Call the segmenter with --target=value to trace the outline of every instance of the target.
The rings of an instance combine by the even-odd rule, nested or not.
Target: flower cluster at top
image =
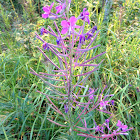
[[[43,7],[44,14],[43,12],[42,17],[46,19],[47,18],[53,19],[62,18],[66,20],[62,20],[61,24],[62,28],[61,34],[71,33],[74,32],[75,27],[76,28],[80,28],[80,26],[76,25],[77,20],[81,19],[82,20],[88,23],[89,24],[90,24],[89,15],[89,13],[85,7],[83,10],[84,11],[80,13],[79,17],[72,16],[68,19],[66,15],[66,9],[67,5],[65,0],[63,3],[61,1],[57,1],[59,2],[59,5],[55,7],[56,11],[56,13],[52,13],[51,11],[54,5],[54,3],[52,3],[49,7],[48,5]],[[94,32],[97,31],[97,27],[95,26],[91,32],[87,32],[86,34],[80,35],[79,34],[81,42],[85,40],[86,39],[90,39],[88,38],[92,37]],[[46,33],[44,29],[45,28],[41,29],[41,34]],[[68,3],[69,5],[71,1],[69,0]],[[87,38],[84,37],[87,35]]]
[[[41,78],[45,84],[49,85],[50,88],[45,88],[50,91],[52,95],[48,95],[39,91],[38,92],[46,96],[52,109],[56,112],[64,117],[66,122],[69,118],[69,115],[72,109],[79,110],[75,112],[77,117],[74,121],[73,119],[73,124],[70,129],[71,130],[78,132],[78,135],[88,138],[98,138],[103,139],[108,138],[117,139],[117,135],[128,135],[127,131],[131,130],[119,120],[116,125],[117,129],[112,131],[109,124],[111,117],[105,120],[105,122],[101,125],[97,125],[94,119],[94,124],[92,128],[88,128],[87,122],[85,115],[87,115],[94,110],[105,113],[109,115],[109,114],[113,115],[108,109],[115,105],[115,101],[109,98],[115,95],[107,95],[102,94],[107,87],[105,86],[101,93],[100,90],[96,89],[89,88],[83,96],[82,91],[88,89],[85,85],[86,81],[91,74],[98,69],[97,67],[104,61],[102,60],[98,65],[91,62],[107,52],[103,52],[87,60],[87,52],[91,51],[101,45],[98,45],[91,47],[94,41],[99,33],[97,30],[97,26],[92,27],[89,31],[84,32],[85,24],[90,24],[89,13],[86,8],[83,9],[78,17],[72,16],[69,19],[68,13],[70,8],[71,0],[55,0],[59,3],[55,8],[55,13],[52,12],[54,8],[54,2],[49,7],[48,5],[43,7],[44,12],[42,15],[43,19],[49,18],[54,20],[60,17],[62,19],[61,24],[61,32],[59,29],[55,21],[54,23],[56,30],[54,31],[48,24],[48,28],[46,30],[44,27],[40,29],[41,35],[48,34],[54,37],[56,41],[56,45],[45,41],[36,32],[36,37],[43,42],[43,46],[42,46],[44,50],[49,50],[57,57],[59,61],[59,65],[55,64],[44,52],[41,48],[38,47],[39,50],[48,61],[57,69],[52,71],[58,74],[39,73],[38,75],[33,69],[31,73]],[[50,98],[53,98],[61,101],[65,100],[64,107],[64,114],[55,105]],[[57,81],[56,83],[60,82],[62,84],[54,85],[43,79],[47,79]],[[47,119],[51,122],[63,127],[70,127],[67,125],[63,125],[56,122],[48,118]],[[80,72],[75,74],[76,67],[82,67],[82,70]],[[80,26],[76,24],[78,20],[82,21],[84,23]],[[73,85],[72,80],[73,76],[77,81]],[[91,68],[88,72],[83,70],[85,68]],[[62,93],[61,90],[56,89],[64,89],[65,93]],[[50,79],[50,76],[55,77]],[[87,133],[82,132],[86,131]],[[84,44],[84,48],[82,47]]]
[[[79,42],[81,45],[86,43],[85,42],[85,41],[90,39],[94,36],[94,32],[97,31],[97,26],[94,26],[92,29],[85,33],[83,33],[83,31],[84,26],[82,26],[76,25],[77,20],[81,20],[80,19],[89,24],[90,24],[89,15],[89,11],[88,13],[87,8],[84,8],[83,10],[77,18],[74,16],[72,16],[68,19],[66,15],[66,8],[68,3],[68,9],[70,6],[71,1],[69,0],[67,4],[66,1],[67,0],[64,0],[64,2],[57,0],[59,4],[55,7],[56,11],[56,13],[53,13],[51,12],[54,5],[54,1],[49,7],[48,5],[43,7],[44,14],[43,12],[42,17],[46,19],[47,18],[54,19],[61,18],[66,20],[62,20],[61,23],[62,28],[61,33],[59,31],[59,35],[56,35],[53,31],[52,33],[48,31],[43,27],[40,31],[41,31],[41,35],[49,33],[55,37],[56,37],[57,46],[61,44],[62,37],[61,39],[61,34],[67,34],[63,39],[67,37],[68,36],[73,33],[77,35],[79,38]],[[44,43],[43,45],[44,51],[47,47],[47,50],[49,50],[49,47],[47,43],[46,42],[42,42]],[[75,28],[81,28],[82,32],[82,33],[80,33],[76,32]]]

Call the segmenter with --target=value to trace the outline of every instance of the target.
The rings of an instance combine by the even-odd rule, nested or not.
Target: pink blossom
[[[85,34],[81,34],[79,37],[79,41],[81,44],[85,44]]]
[[[90,23],[89,16],[89,12],[85,10],[87,9],[85,8],[84,7],[83,12],[81,12],[80,16],[82,17],[80,18],[86,22],[88,22],[89,25]]]
[[[96,91],[94,89],[90,88],[89,88],[88,92],[90,93]],[[94,94],[92,94],[88,97],[91,99],[94,99],[94,96],[93,98]]]
[[[107,103],[110,101],[102,101],[99,103],[100,107],[102,107],[106,109],[106,106],[110,104]]]
[[[49,52],[49,47],[47,43],[44,43],[43,45],[43,49],[46,50],[46,47]]]
[[[119,128],[120,129],[122,129],[122,131],[126,132],[128,127],[128,126],[123,124],[119,119],[117,125]]]
[[[51,12],[51,10],[54,4],[54,2],[49,6],[44,6],[43,9],[43,11],[46,13],[42,14],[43,19],[44,18],[48,18]]]
[[[42,34],[47,33],[46,29],[43,27],[40,29],[41,35],[44,35]]]
[[[56,11],[57,9],[56,14],[60,13],[64,8],[65,10],[66,5],[65,7],[65,3],[61,4],[60,3],[57,7],[56,5]]]
[[[68,110],[68,105],[64,104],[65,113],[69,113],[68,112],[69,108]]]
[[[70,28],[70,32],[71,30],[74,31],[74,28],[80,28],[80,26],[76,25],[75,24],[77,20],[73,15],[72,17],[69,17],[71,18],[67,21],[68,20],[63,20],[61,23],[62,28],[63,28],[61,32],[61,34],[66,34]]]

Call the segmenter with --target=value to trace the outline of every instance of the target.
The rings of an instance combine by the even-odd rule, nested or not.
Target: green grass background
[[[50,108],[46,103],[47,101],[45,97],[36,92],[36,90],[44,91],[46,85],[37,77],[29,73],[31,67],[37,72],[46,71],[50,73],[53,68],[49,63],[45,61],[41,53],[37,50],[36,46],[42,46],[42,44],[35,36],[35,32],[39,32],[41,27],[47,27],[48,24],[53,28],[53,21],[49,19],[47,20],[41,18],[41,14],[43,13],[42,8],[45,4],[49,5],[53,1],[45,0],[0,0],[0,54],[0,139],[11,140],[21,139],[22,140],[43,139],[50,140],[69,139],[68,130],[57,126],[49,122],[46,118],[51,116],[52,118],[59,119],[59,116],[53,111]],[[108,0],[108,3],[105,3],[105,0],[72,0],[71,9],[71,15],[78,16],[84,7],[86,7],[90,13],[91,24],[86,26],[87,31],[96,24],[100,32],[94,44],[101,44],[101,46],[92,53],[89,54],[90,58],[94,54],[106,51],[107,53],[95,61],[99,62],[103,59],[105,59],[98,72],[93,73],[87,83],[88,87],[102,88],[104,84],[109,86],[106,92],[116,95],[111,99],[115,100],[115,108],[112,110],[115,115],[111,121],[112,126],[115,125],[117,120],[120,120],[129,127],[133,127],[128,136],[120,136],[119,139],[130,140],[139,140],[140,134],[140,93],[138,89],[140,90],[140,5],[139,0]],[[46,53],[56,64],[58,61],[52,53],[46,51]],[[46,39],[55,44],[55,40],[52,38],[47,36]],[[76,139],[79,140],[85,139],[77,136]],[[60,23],[60,19],[56,22]],[[59,106],[61,105],[56,102]]]

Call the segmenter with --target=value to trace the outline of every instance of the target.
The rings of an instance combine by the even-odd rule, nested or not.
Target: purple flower
[[[109,124],[110,120],[108,119],[107,119],[106,118],[104,126],[105,125],[109,130],[110,128],[109,129]]]
[[[102,108],[106,109],[106,106],[110,104],[107,103],[110,101],[102,101],[99,103],[100,107],[104,107]]]
[[[86,40],[91,39],[89,38],[93,37],[93,34],[89,32],[86,33],[87,37]]]
[[[95,127],[95,130],[98,132],[105,133],[103,132],[104,128],[103,127],[98,125],[98,126]]]
[[[57,45],[60,45],[61,41],[61,37],[59,37],[61,36],[57,37],[57,41],[56,39]]]
[[[89,93],[93,91],[94,93],[94,89],[90,88],[89,89],[88,91]],[[89,97],[90,99],[94,99],[93,96],[93,95],[92,93]]]
[[[108,124],[110,121],[111,120],[107,119],[104,121]]]
[[[56,11],[57,9],[56,14],[57,14],[64,10],[66,6],[65,7],[65,3],[61,4],[60,3],[57,7],[56,5]]]
[[[42,34],[47,33],[46,29],[43,27],[40,29],[41,35],[44,35]]]
[[[88,92],[90,93],[92,90],[92,88],[89,88]]]
[[[89,96],[90,99],[94,99],[93,96],[93,94]]]
[[[128,126],[123,124],[119,119],[117,125],[119,127],[118,131],[121,130],[125,132],[127,131]]]
[[[82,33],[79,37],[79,41],[81,44],[85,44],[85,35],[83,34]]]
[[[44,43],[43,45],[43,49],[46,50],[46,47],[49,52],[49,47],[47,43]]]
[[[51,12],[51,10],[54,4],[54,2],[49,6],[47,6],[43,7],[43,11],[46,13],[42,14],[43,19],[44,18],[48,18]]]
[[[89,16],[89,12],[85,10],[87,9],[85,8],[84,7],[83,12],[81,12],[80,16],[82,20],[85,20],[83,21],[88,22],[89,25],[90,23]]]
[[[97,32],[97,26],[94,26],[91,31],[93,34],[96,30]]]
[[[62,28],[63,28],[61,32],[61,34],[66,34],[70,28],[70,32],[71,30],[74,31],[74,28],[80,28],[80,26],[75,25],[75,24],[77,20],[73,15],[72,17],[70,17],[69,21],[63,20],[61,23]]]
[[[114,100],[111,100],[111,104],[114,105]]]
[[[97,32],[97,26],[94,26],[91,30],[86,33],[87,37],[86,40],[91,39],[89,38],[93,37],[93,34],[96,30]]]
[[[65,113],[68,113],[68,107],[65,103],[64,105]]]

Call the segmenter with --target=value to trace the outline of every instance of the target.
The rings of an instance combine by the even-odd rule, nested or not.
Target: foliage
[[[30,20],[30,14],[27,10],[19,11],[15,4],[14,6],[15,10],[14,10],[10,0],[0,0],[1,4],[0,13],[0,41],[1,45],[0,52],[0,119],[0,139],[11,139],[15,138],[22,139],[31,139],[35,138],[42,139],[67,139],[63,129],[51,124],[46,120],[46,116],[53,115],[57,117],[50,109],[47,105],[45,97],[37,94],[35,90],[43,90],[46,86],[37,78],[32,76],[29,72],[29,68],[32,67],[36,72],[43,71],[51,71],[51,68],[48,62],[43,59],[41,55],[34,46],[39,46],[41,43],[35,39],[34,31],[39,30],[43,25],[44,27],[48,24],[52,24],[51,20],[47,21],[41,19],[38,15],[36,20]],[[97,25],[100,30],[100,33],[95,44],[102,44],[95,52],[100,53],[106,50],[106,55],[104,63],[99,71],[89,77],[88,85],[94,87],[105,85],[105,84],[110,85],[107,91],[116,96],[111,99],[115,100],[115,106],[113,111],[118,120],[121,120],[130,127],[134,128],[129,134],[128,138],[121,136],[124,139],[128,139],[132,140],[139,139],[140,125],[139,106],[140,102],[139,89],[140,82],[139,71],[139,54],[140,56],[139,47],[139,12],[139,0],[126,0],[128,1],[114,0],[110,9],[107,21],[103,21],[104,13],[104,7],[101,0],[94,0],[96,1],[86,0],[83,2],[76,0],[72,0],[72,7],[71,11],[74,11],[76,17],[80,14],[80,10],[83,6],[88,8],[92,22],[92,26]],[[50,5],[51,2],[42,0],[34,0],[33,6],[35,10],[32,14],[42,15],[43,11],[42,8],[45,4]],[[50,59],[57,63],[57,60],[53,54],[47,53]],[[45,37],[53,42],[56,42],[47,36],[46,35]],[[20,7],[24,7],[23,3]],[[39,13],[38,7],[41,9]],[[90,28],[88,24],[86,28]],[[103,59],[101,57],[98,62]],[[45,64],[43,66],[41,62]],[[113,124],[113,119],[111,123]]]

